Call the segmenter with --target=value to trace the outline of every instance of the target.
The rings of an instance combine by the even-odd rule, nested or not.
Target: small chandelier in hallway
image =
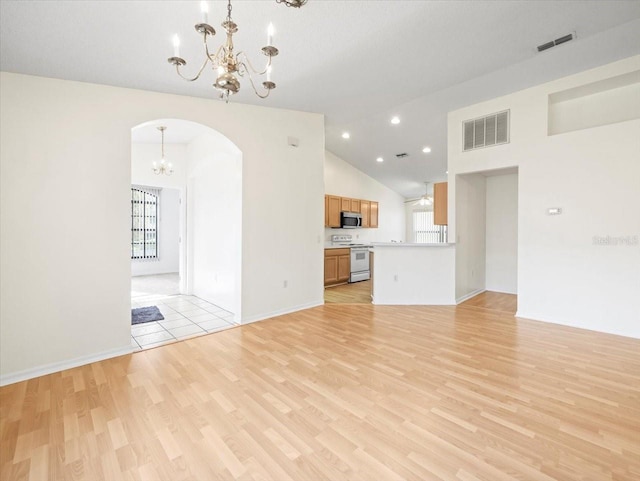
[[[161,175],[163,174],[169,176],[173,173],[173,168],[172,163],[165,161],[164,146],[164,131],[168,128],[165,126],[160,126],[156,128],[161,131],[162,141],[161,140],[162,150],[161,150],[162,154],[160,162],[154,161],[153,164],[153,172],[157,175]]]

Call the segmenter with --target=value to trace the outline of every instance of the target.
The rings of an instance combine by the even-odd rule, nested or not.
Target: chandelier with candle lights
[[[161,145],[162,143],[161,152],[161,158],[159,162],[155,161],[152,163],[152,167],[153,171],[156,175],[165,175],[170,176],[173,172],[173,166],[171,162],[166,162],[165,158],[164,145],[164,131],[168,128],[165,126],[158,126],[157,128],[161,133]]]
[[[175,66],[179,76],[188,81],[196,81],[200,76],[209,62],[216,75],[216,79],[213,85],[220,93],[220,98],[228,101],[230,96],[240,91],[240,82],[238,77],[247,77],[256,95],[265,99],[277,85],[271,80],[272,60],[280,52],[272,44],[274,29],[272,24],[269,25],[267,33],[268,40],[266,46],[262,47],[261,51],[267,58],[266,66],[261,70],[255,69],[243,51],[235,53],[234,49],[233,36],[238,30],[238,25],[231,19],[232,9],[231,0],[228,0],[226,19],[221,24],[226,33],[226,41],[214,51],[209,49],[208,38],[215,35],[215,30],[208,22],[208,9],[206,1],[201,3],[202,11],[202,22],[195,25],[195,30],[203,36],[203,42],[205,57],[203,63],[195,76],[191,78],[184,76],[179,69],[185,65],[187,61],[180,57],[179,51],[180,41],[176,34],[173,39],[174,49],[174,56],[168,58],[168,62]],[[263,90],[258,90],[254,78],[266,74],[266,78],[262,83]],[[307,0],[299,0],[297,1],[284,1],[288,6],[301,7]]]

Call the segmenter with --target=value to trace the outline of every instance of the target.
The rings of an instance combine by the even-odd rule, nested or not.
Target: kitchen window
[[[412,212],[413,232],[413,242],[418,243],[447,243],[447,226],[433,224],[434,220],[433,211],[423,210],[415,210]]]
[[[131,259],[141,260],[144,259],[158,259],[158,213],[160,189],[135,186],[131,188]]]

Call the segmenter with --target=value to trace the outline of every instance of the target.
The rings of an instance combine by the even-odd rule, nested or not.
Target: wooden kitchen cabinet
[[[328,197],[326,194],[324,197],[324,226],[327,227],[329,223],[329,216],[328,201]]]
[[[342,205],[341,201],[342,201],[341,197],[328,195],[325,198],[325,227],[340,227],[340,214]]]
[[[448,225],[448,182],[434,183],[434,199],[433,203],[434,219],[434,225]]]
[[[361,200],[360,205],[360,211],[362,218],[362,228],[366,228],[370,227],[370,209],[371,201]]]
[[[340,284],[348,282],[350,277],[350,251],[349,247],[344,249],[325,249],[324,270],[324,285],[327,286]]]
[[[363,200],[330,195],[325,195],[325,227],[340,227],[340,212],[349,212],[360,213],[362,217],[362,227],[369,228],[378,228],[379,204],[375,201]]]
[[[370,202],[369,219],[369,227],[372,228],[378,228],[378,202],[372,201]]]

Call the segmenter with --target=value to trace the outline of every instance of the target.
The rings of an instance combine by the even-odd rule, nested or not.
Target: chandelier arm
[[[259,97],[263,99],[267,98],[269,95],[271,90],[270,89],[266,89],[266,94],[260,94],[256,88],[253,78],[250,71],[248,70],[246,65],[242,62],[241,61],[238,65],[243,67],[244,69],[248,74],[247,78],[248,78],[253,89],[255,94]]]
[[[208,48],[208,44],[205,38],[205,53],[207,58],[211,61],[215,68],[219,63],[219,58],[220,54],[224,47],[224,44],[220,45],[213,56],[210,53]]]
[[[241,65],[246,69],[244,70],[248,72],[247,66],[245,64],[245,60],[252,72],[257,75],[264,75],[268,70],[272,63],[272,57],[268,55],[268,60],[264,70],[260,71],[254,68],[249,58],[244,51],[241,51],[235,56],[238,61],[239,65]],[[240,56],[244,59],[240,62]]]
[[[185,77],[180,71],[180,65],[176,64],[176,70],[179,76],[185,80],[191,82],[192,82],[198,79],[201,75],[203,71],[210,59],[207,57],[203,63],[195,77],[191,78]]]

